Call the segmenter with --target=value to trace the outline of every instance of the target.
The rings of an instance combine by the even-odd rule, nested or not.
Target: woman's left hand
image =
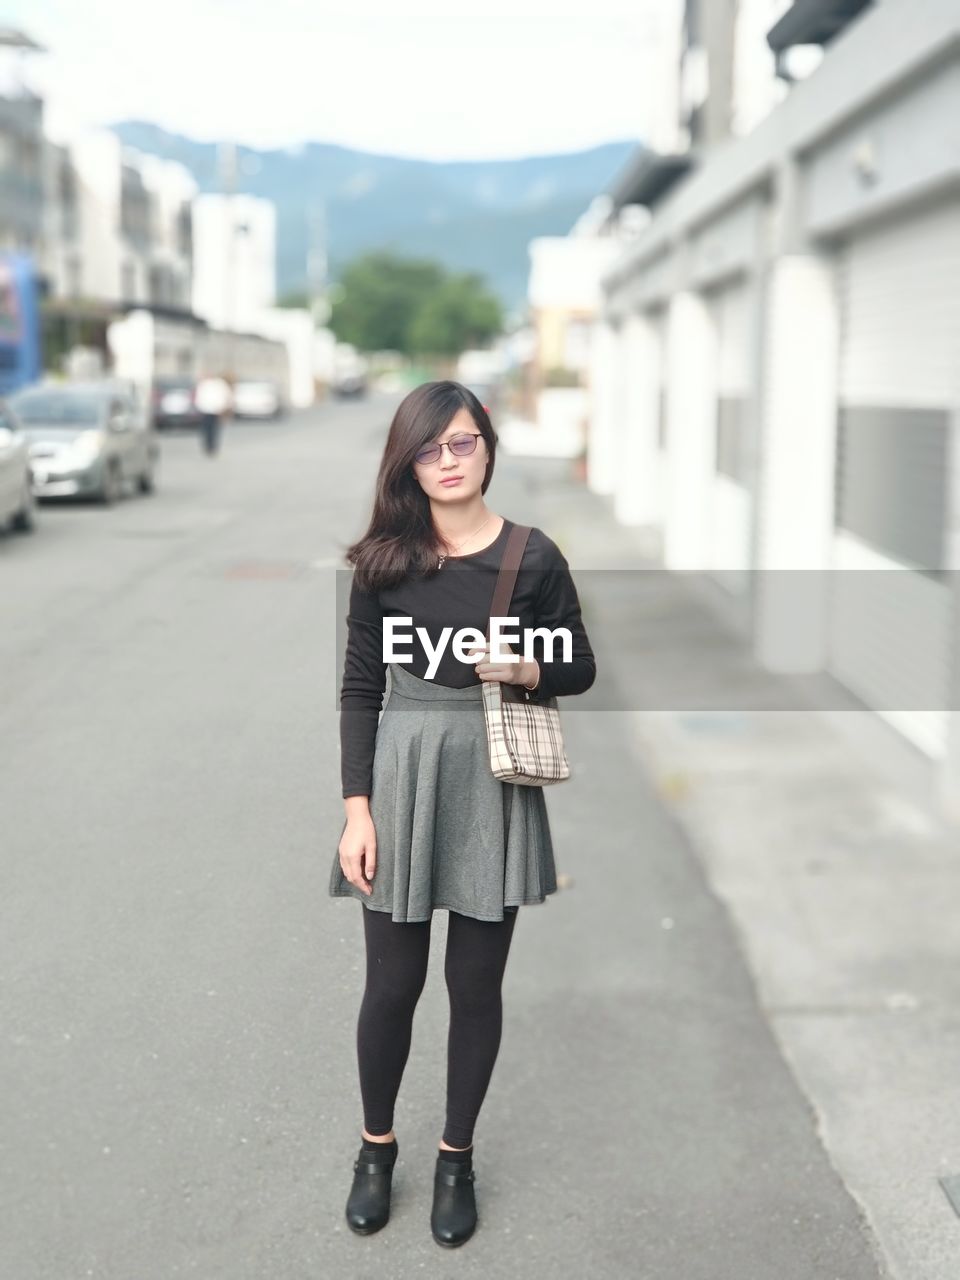
[[[530,686],[539,681],[539,665],[535,659],[525,663],[505,641],[501,641],[499,647],[501,652],[512,656],[514,660],[500,663],[493,663],[490,659],[490,643],[475,646],[469,650],[471,657],[476,663],[476,671],[481,680],[496,680],[504,683]]]

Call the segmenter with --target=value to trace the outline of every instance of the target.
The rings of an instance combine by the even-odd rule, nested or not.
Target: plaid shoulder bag
[[[531,692],[520,685],[488,680],[482,682],[482,696],[491,769],[495,777],[505,782],[533,786],[551,785],[569,779],[570,769],[564,750],[557,698],[553,696],[538,702],[530,700]],[[531,531],[531,527],[515,525],[509,534],[492,601],[491,617],[510,617],[510,605],[523,553]],[[490,628],[488,623],[486,638],[489,644]]]

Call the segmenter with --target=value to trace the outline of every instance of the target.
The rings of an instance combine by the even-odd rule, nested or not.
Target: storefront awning
[[[624,172],[609,189],[614,211],[633,204],[651,207],[681,178],[690,170],[694,162],[690,154],[664,154],[646,150],[633,157]]]

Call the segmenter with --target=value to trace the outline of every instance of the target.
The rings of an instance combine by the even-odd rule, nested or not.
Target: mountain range
[[[618,141],[575,152],[504,160],[441,162],[375,154],[317,141],[287,150],[237,147],[237,190],[272,200],[277,210],[277,297],[307,288],[308,250],[325,240],[328,279],[333,281],[349,259],[372,249],[391,249],[402,255],[434,260],[449,270],[478,272],[509,312],[524,305],[529,269],[528,241],[539,235],[565,235],[595,197],[608,189],[640,144],[635,141]],[[221,190],[217,143],[198,141],[146,122],[129,120],[110,125],[123,143],[144,152],[183,163],[204,193]]]

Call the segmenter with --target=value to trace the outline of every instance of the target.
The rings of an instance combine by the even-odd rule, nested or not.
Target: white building
[[[576,372],[587,370],[589,359],[589,337],[593,322],[603,298],[599,280],[615,258],[618,246],[611,237],[573,236],[537,237],[529,245],[531,264],[528,288],[528,299],[540,340],[538,358],[545,372],[552,367],[562,367]]]
[[[627,204],[645,204],[651,220],[604,277],[605,302],[594,351],[596,373],[588,456],[588,483],[610,499],[620,520],[645,529],[667,568],[696,570],[715,606],[772,671],[828,673],[850,709],[870,709],[929,765],[947,816],[960,819],[960,646],[960,467],[960,10],[954,0],[804,0],[784,7],[763,38],[776,68],[802,52],[809,68],[803,81],[780,85],[778,104],[743,108],[753,127],[718,137],[736,99],[726,62],[711,83],[722,105],[687,99],[687,124],[698,143],[686,154],[641,157],[616,183],[612,217]],[[738,45],[710,28],[721,51]]]
[[[559,456],[578,456],[584,448],[592,338],[604,298],[600,280],[616,256],[619,247],[614,236],[597,234],[591,219],[582,219],[569,236],[536,237],[529,245],[531,264],[528,285],[529,318],[534,341],[528,372],[531,386],[532,412],[537,429],[522,436],[515,432],[510,436],[513,448],[519,452],[522,438],[527,451]]]
[[[190,172],[181,164],[145,154],[138,162],[143,182],[151,204],[151,229],[148,266],[148,296],[151,303],[160,306],[189,309],[191,305],[193,272],[195,267],[193,251],[193,204],[197,191],[197,184]]]
[[[275,305],[276,212],[273,202],[244,194],[204,194],[197,197],[193,206],[193,243],[194,251],[193,310],[215,327],[242,331],[256,328],[260,316]]]
[[[297,408],[314,402],[316,373],[314,323],[310,311],[275,307],[276,210],[271,201],[243,194],[202,194],[193,203],[194,270],[193,301],[194,311],[215,328],[259,335],[286,347],[289,375],[284,381],[284,396]]]
[[[301,308],[272,308],[262,312],[256,324],[256,331],[265,337],[284,344],[287,353],[288,367],[288,396],[290,404],[295,407],[307,407],[315,402],[316,394],[316,383],[318,375],[316,352],[316,331],[313,317],[309,310]]]
[[[64,292],[113,303],[166,305],[189,310],[191,285],[191,258],[190,207],[197,185],[183,165],[150,157],[125,146],[108,130],[94,130],[74,140],[68,150],[76,178],[76,202],[79,233],[79,251]]]
[[[822,36],[840,28],[869,0],[838,0],[834,3],[810,0],[798,5],[791,0],[734,0],[720,5],[713,0],[684,0],[680,25],[678,73],[676,87],[664,80],[676,97],[666,112],[675,111],[676,129],[669,147],[654,142],[654,149],[661,152],[708,149],[731,138],[744,137],[788,95],[790,84],[807,77],[823,58]],[[776,50],[766,37],[779,24],[799,30],[798,17],[811,16],[819,8],[821,16],[811,39],[790,37]]]
[[[49,295],[44,312],[45,342],[55,368],[108,368],[135,381],[148,396],[158,378],[230,370],[239,378],[275,380],[284,399],[298,405],[313,401],[312,324],[302,315],[273,315],[275,220],[273,205],[246,196],[197,198],[197,184],[185,166],[126,147],[114,133],[104,129],[89,131],[60,146],[43,135],[43,101],[25,85],[17,60],[25,52],[39,52],[39,46],[23,34],[4,27],[0,35],[0,246],[34,251]],[[192,310],[195,268],[199,269],[200,316]],[[195,245],[194,205],[202,223]]]
[[[56,298],[78,299],[82,291],[82,244],[78,177],[68,148],[46,141],[44,151],[44,199],[42,247],[39,256],[42,270],[48,282],[50,293]]]
[[[40,48],[27,34],[3,26],[0,30],[0,249],[39,253],[42,244],[43,172],[43,101],[29,86],[24,77],[22,59],[25,54],[39,52]]]

